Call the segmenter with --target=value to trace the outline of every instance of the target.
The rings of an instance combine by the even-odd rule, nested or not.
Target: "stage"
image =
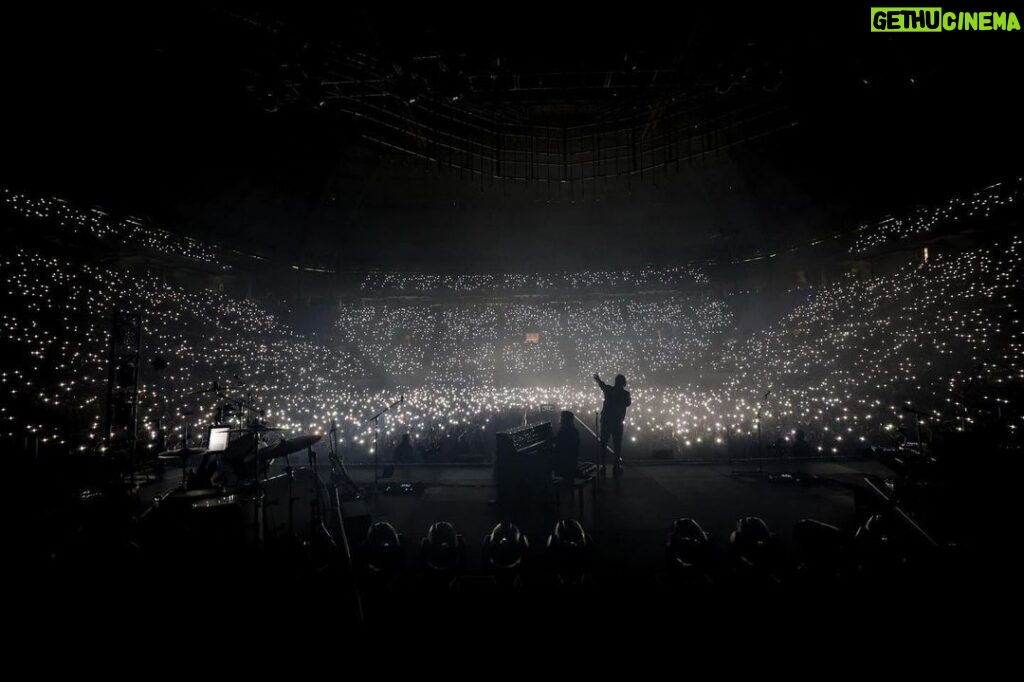
[[[623,477],[606,476],[600,483],[595,510],[589,490],[585,494],[583,526],[594,536],[600,565],[613,572],[650,573],[663,563],[664,546],[672,521],[684,516],[696,519],[724,551],[738,518],[759,515],[787,546],[791,544],[793,523],[809,517],[844,528],[855,521],[853,485],[867,491],[864,476],[888,477],[893,473],[877,462],[862,459],[842,461],[769,462],[763,466],[764,473],[793,473],[804,477],[803,483],[772,481],[749,474],[757,471],[757,463],[699,464],[686,463],[628,464]],[[375,521],[389,521],[405,538],[407,547],[416,547],[431,523],[449,520],[464,537],[470,551],[470,568],[479,566],[481,538],[503,517],[501,509],[490,502],[496,495],[491,466],[453,466],[449,465],[396,467],[393,478],[380,481],[396,489],[401,482],[422,484],[422,492],[382,494],[365,502]],[[518,521],[533,546],[542,546],[550,532],[549,515],[539,513]],[[352,467],[349,472],[358,484],[373,486],[373,467]],[[578,518],[578,504],[562,499],[561,517]]]

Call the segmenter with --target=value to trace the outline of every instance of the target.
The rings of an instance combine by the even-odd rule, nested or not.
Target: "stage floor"
[[[893,472],[874,460],[766,461],[760,474],[755,463],[629,463],[622,477],[603,477],[596,500],[586,490],[583,524],[595,541],[586,589],[553,593],[543,550],[557,518],[579,518],[579,505],[563,498],[560,514],[537,505],[534,513],[514,519],[531,541],[523,591],[496,591],[482,565],[483,538],[507,512],[492,502],[497,494],[492,467],[485,465],[415,465],[395,467],[392,477],[378,482],[396,491],[409,483],[408,492],[369,493],[374,481],[373,467],[351,466],[349,476],[365,491],[363,499],[343,504],[350,543],[357,555],[370,522],[389,521],[403,537],[405,567],[391,583],[377,584],[361,573],[358,581],[363,622],[387,627],[396,622],[424,624],[441,622],[468,624],[504,622],[544,624],[553,613],[577,623],[621,623],[685,603],[689,613],[732,615],[724,606],[749,597],[751,593],[736,589],[726,570],[730,536],[740,517],[760,516],[778,536],[784,553],[795,559],[794,524],[808,517],[852,531],[859,519],[858,501],[877,499],[864,477],[890,477]],[[712,536],[716,567],[713,584],[680,591],[666,568],[665,545],[673,521],[681,517],[695,518]],[[468,562],[457,591],[441,593],[425,587],[420,568],[420,544],[431,523],[448,520],[467,543]],[[357,621],[343,583],[310,581],[302,576],[290,584],[289,606],[310,598],[312,604],[333,604],[341,623]],[[172,473],[153,487],[176,485],[180,478]],[[782,595],[772,587],[763,596]],[[843,593],[820,594],[834,600]],[[287,580],[285,571],[272,582]],[[746,608],[759,608],[756,601]]]
[[[793,525],[806,517],[847,528],[855,519],[854,486],[867,490],[863,480],[866,475],[887,476],[892,473],[879,463],[867,460],[785,462],[766,463],[764,472],[800,474],[801,482],[770,480],[743,472],[756,473],[757,464],[635,464],[627,466],[625,476],[602,478],[595,506],[589,490],[585,491],[583,526],[594,536],[600,564],[609,572],[647,570],[662,566],[664,546],[672,520],[682,517],[694,517],[713,537],[720,551],[724,549],[739,517],[761,516],[786,547],[791,545]],[[419,542],[433,521],[450,521],[468,544],[470,568],[479,566],[482,537],[504,516],[500,508],[490,503],[496,495],[492,469],[486,466],[413,466],[396,468],[393,477],[381,483],[416,483],[419,493],[387,494],[367,498],[366,506],[375,521],[389,521],[404,537],[411,554],[418,552]],[[516,520],[534,547],[542,546],[552,528],[554,515],[539,512]],[[352,467],[349,474],[360,485],[373,485],[373,468]],[[572,505],[563,496],[560,516],[579,518],[578,500]]]

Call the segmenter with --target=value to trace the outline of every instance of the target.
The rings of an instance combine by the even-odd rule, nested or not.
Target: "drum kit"
[[[337,495],[331,495],[316,470],[316,454],[313,448],[324,438],[318,434],[283,437],[269,444],[270,436],[284,430],[268,426],[250,397],[239,399],[228,397],[224,389],[214,381],[213,387],[193,394],[214,393],[223,400],[219,415],[232,413],[243,418],[234,428],[225,428],[230,438],[223,449],[189,447],[188,430],[180,448],[158,453],[158,460],[181,463],[181,485],[157,500],[156,505],[186,516],[190,525],[201,521],[201,517],[222,514],[225,507],[235,508],[239,516],[251,518],[245,541],[256,546],[283,542],[305,542],[332,537],[326,529],[324,512],[337,503]],[[342,460],[335,451],[336,441],[332,424],[330,444],[331,487],[336,489],[338,476],[347,480]],[[307,451],[308,467],[293,468],[289,456]],[[271,474],[272,464],[284,461],[283,473]],[[200,459],[191,472],[188,464],[196,458]]]
[[[171,465],[169,479],[176,488],[156,498],[135,516],[132,537],[147,578],[159,584],[182,582],[181,603],[187,608],[194,602],[205,604],[251,592],[253,604],[268,604],[267,585],[279,582],[342,588],[333,592],[362,620],[362,607],[353,572],[352,557],[342,514],[342,501],[358,499],[364,494],[347,475],[334,423],[326,434],[291,435],[269,425],[249,393],[241,400],[227,396],[227,389],[215,383],[213,388],[196,393],[215,393],[222,402],[202,448],[190,439],[187,426],[180,448],[161,452],[157,458]],[[327,440],[328,473],[318,473],[316,446]],[[309,464],[293,467],[292,458],[305,450]],[[180,484],[173,466],[181,467]]]

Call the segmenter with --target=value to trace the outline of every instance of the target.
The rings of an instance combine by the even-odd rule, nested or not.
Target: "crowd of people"
[[[693,264],[669,267],[645,267],[634,270],[619,270],[567,271],[518,274],[514,273],[494,274],[440,274],[375,270],[367,273],[360,284],[360,290],[365,293],[380,294],[492,293],[510,293],[528,291],[614,290],[620,288],[642,288],[661,289],[686,286],[706,286],[710,281],[703,269]]]
[[[1019,441],[1022,415],[1016,401],[1024,374],[1019,309],[1022,239],[1010,236],[980,248],[935,250],[927,261],[912,255],[897,271],[867,277],[855,276],[812,290],[776,323],[749,336],[736,330],[731,302],[705,293],[632,292],[605,296],[556,294],[535,303],[501,301],[398,303],[358,298],[342,304],[330,334],[304,337],[285,318],[252,301],[172,284],[144,271],[86,263],[25,248],[14,249],[0,260],[4,302],[0,316],[1,436],[27,449],[52,446],[78,451],[104,447],[101,431],[112,315],[117,310],[142,311],[143,331],[139,424],[147,449],[184,439],[186,423],[196,437],[226,410],[224,393],[249,397],[268,421],[292,433],[322,432],[335,421],[351,457],[372,457],[379,445],[365,419],[401,393],[406,402],[386,420],[383,438],[393,440],[408,432],[415,443],[454,437],[488,443],[488,432],[548,403],[592,418],[601,398],[588,378],[594,373],[628,376],[633,401],[624,429],[627,457],[667,449],[696,455],[790,449],[800,431],[802,447],[821,454],[841,454],[872,446],[927,439],[930,433],[985,428],[1007,441]],[[101,236],[116,228],[102,218],[75,212],[55,202],[30,209],[69,226],[88,224]],[[373,287],[492,287],[502,279],[425,279],[410,275]],[[987,211],[993,192],[956,206],[963,210]],[[610,282],[579,272],[565,280],[587,287]],[[29,207],[22,196],[5,193],[6,203]]]
[[[706,287],[711,282],[704,267],[693,263],[675,266],[646,266],[632,270],[575,270],[529,273],[477,273],[443,274],[401,271],[371,270],[363,274],[358,286],[360,292],[367,295],[436,294],[513,294],[527,292],[640,291]],[[136,249],[140,248],[193,260],[229,270],[235,257],[261,262],[267,257],[211,243],[155,225],[149,220],[133,216],[117,217],[98,207],[83,208],[61,198],[0,188],[0,201],[13,213],[29,220],[54,226],[70,235],[89,235],[97,239]],[[1003,182],[997,182],[964,196],[956,196],[939,205],[918,207],[905,213],[862,224],[850,231],[834,234],[833,239],[852,234],[848,254],[863,255],[885,245],[933,233],[944,227],[955,227],[974,219],[987,219],[1019,203],[1024,177],[1016,177]],[[823,239],[815,239],[810,243],[817,246]],[[734,262],[742,262],[749,258],[739,257]],[[322,272],[330,269],[304,268]]]
[[[645,298],[638,295],[596,301],[570,298],[542,303],[447,303],[427,302],[392,304],[361,301],[342,305],[334,325],[340,340],[348,345],[382,375],[407,381],[428,375],[436,381],[444,370],[449,381],[468,384],[522,383],[522,379],[550,385],[572,378],[586,378],[596,368],[609,373],[617,368],[641,379],[650,369],[664,375],[678,375],[680,370],[694,367],[730,328],[733,316],[723,301],[704,295],[693,297],[660,294]]]
[[[998,182],[972,193],[967,197],[955,196],[944,204],[930,207],[920,207],[901,216],[888,216],[876,222],[862,225],[857,228],[854,241],[849,248],[850,254],[863,254],[885,244],[927,234],[939,227],[973,219],[985,219],[1019,201],[1022,178],[1016,178],[1014,182],[1004,183]]]
[[[340,423],[357,454],[372,454],[373,441],[363,420],[398,392],[407,396],[401,411],[389,417],[388,435],[409,431],[416,440],[435,434],[488,429],[493,419],[550,404],[592,415],[599,397],[584,378],[593,370],[630,376],[634,407],[626,422],[627,446],[712,450],[752,440],[760,420],[765,442],[791,440],[800,428],[818,453],[918,438],[918,428],[966,430],[980,420],[998,420],[1010,439],[1022,425],[1011,396],[1022,375],[1019,313],[1014,296],[1019,284],[1022,241],[1017,237],[1002,245],[934,258],[928,266],[910,265],[890,275],[845,282],[820,290],[769,329],[742,341],[725,344],[705,359],[722,378],[720,383],[652,384],[639,361],[640,352],[627,338],[578,339],[571,378],[546,385],[494,381],[500,363],[503,375],[560,369],[567,360],[554,343],[511,342],[500,355],[494,342],[442,334],[425,313],[399,312],[406,335],[370,342],[374,329],[391,334],[394,309],[363,311],[365,323],[346,337],[351,343],[326,344],[303,338],[278,318],[253,303],[166,284],[149,275],[74,263],[20,250],[2,260],[6,302],[2,316],[5,437],[87,448],[98,444],[110,317],[115,308],[143,309],[144,360],[159,356],[169,361],[162,373],[144,365],[141,420],[149,440],[159,426],[180,437],[186,419],[198,435],[222,406],[215,394],[196,394],[218,379],[239,395],[252,393],[270,421],[293,432],[323,431],[332,419]],[[420,370],[431,347],[430,371],[387,387],[366,382],[375,371]],[[905,405],[928,415],[920,420]]]
[[[135,248],[140,247],[221,267],[225,267],[222,249],[207,242],[191,237],[178,234],[153,225],[142,219],[131,216],[119,219],[98,208],[82,209],[60,198],[55,197],[35,196],[5,188],[0,191],[4,205],[16,214],[32,221],[43,221],[64,231],[70,236],[89,235],[95,238]]]

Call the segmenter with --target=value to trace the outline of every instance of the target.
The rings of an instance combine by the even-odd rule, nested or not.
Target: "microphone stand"
[[[756,415],[757,423],[757,443],[758,465],[756,472],[752,470],[733,470],[733,476],[755,476],[761,479],[766,479],[770,480],[770,474],[766,475],[763,469],[764,459],[762,442],[761,423],[761,418],[765,404],[772,389],[768,389],[759,402]],[[726,434],[728,438],[729,432],[727,428]]]
[[[909,405],[905,405],[901,408],[904,412],[908,412],[915,415],[915,423],[918,442],[918,452],[922,457],[924,454],[924,448],[921,424],[923,420],[922,417],[931,417],[930,413],[918,410]]]
[[[330,471],[330,481],[332,486],[337,487],[339,483],[343,484],[351,491],[358,494],[360,491],[358,487],[349,475],[344,463],[344,455],[339,454],[338,447],[339,443],[337,433],[336,422],[332,419],[329,434],[328,463]]]
[[[374,483],[373,490],[375,503],[377,497],[379,477],[378,466],[381,454],[379,438],[380,434],[379,421],[381,417],[398,405],[404,403],[404,393],[400,399],[389,405],[370,418],[365,421],[364,424],[373,421],[375,433],[374,442],[375,451],[374,454]]]

